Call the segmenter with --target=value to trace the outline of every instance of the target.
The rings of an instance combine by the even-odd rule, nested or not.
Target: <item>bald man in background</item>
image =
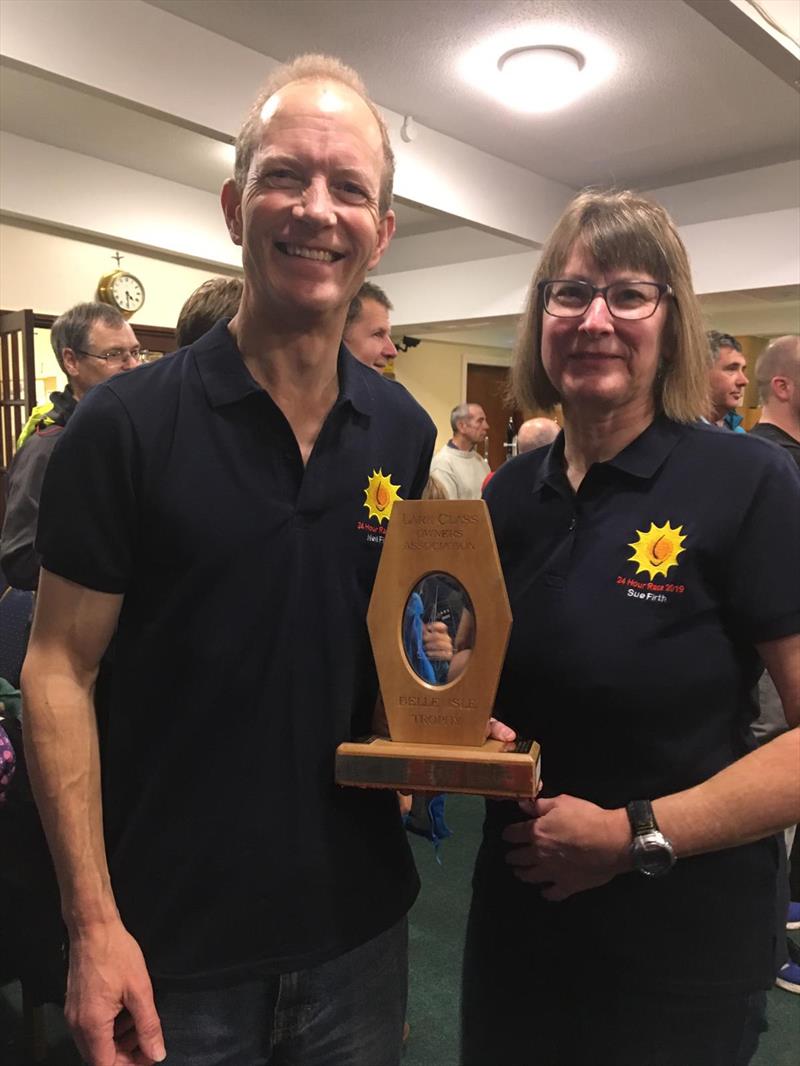
[[[517,433],[517,454],[522,454],[550,444],[554,441],[560,430],[559,424],[552,419],[541,417],[536,417],[523,422]]]
[[[756,366],[756,377],[762,409],[759,422],[750,431],[751,435],[759,436],[785,448],[800,467],[800,337],[796,335],[786,335],[773,340],[759,356]]]

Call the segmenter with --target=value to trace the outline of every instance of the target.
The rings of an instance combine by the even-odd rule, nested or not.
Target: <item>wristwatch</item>
[[[676,860],[674,850],[669,840],[659,831],[650,800],[634,800],[627,804],[626,808],[633,835],[630,850],[635,869],[649,877],[660,877],[669,872]]]

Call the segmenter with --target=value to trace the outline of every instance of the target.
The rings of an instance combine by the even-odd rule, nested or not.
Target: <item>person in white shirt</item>
[[[448,499],[480,499],[482,485],[490,470],[488,462],[477,450],[477,446],[485,441],[490,427],[483,409],[479,404],[463,403],[454,408],[450,417],[453,434],[451,440],[433,457],[430,473],[442,486]]]

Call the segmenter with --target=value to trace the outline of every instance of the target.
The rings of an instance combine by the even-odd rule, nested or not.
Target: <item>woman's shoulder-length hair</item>
[[[576,243],[583,248],[603,272],[622,269],[645,272],[671,289],[662,342],[661,362],[654,386],[656,409],[677,422],[692,422],[708,414],[708,348],[700,305],[693,291],[688,256],[674,223],[661,205],[630,191],[585,190],[572,199],[545,245],[530,288],[517,336],[510,378],[510,393],[515,403],[526,409],[550,409],[562,399],[547,376],[541,360],[542,295],[538,286],[541,280],[559,278]]]

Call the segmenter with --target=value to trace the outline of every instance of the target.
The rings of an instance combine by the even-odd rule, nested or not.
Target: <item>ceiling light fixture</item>
[[[585,57],[576,50],[559,46],[542,45],[510,49],[499,58],[497,66],[507,91],[519,110],[549,111],[558,109],[576,97],[580,92],[580,76],[585,66]]]
[[[533,24],[501,33],[481,43],[464,56],[460,64],[462,76],[470,83],[479,87],[510,109],[526,113],[544,113],[553,112],[567,106],[607,80],[616,67],[616,58],[613,52],[599,40],[568,26]]]

